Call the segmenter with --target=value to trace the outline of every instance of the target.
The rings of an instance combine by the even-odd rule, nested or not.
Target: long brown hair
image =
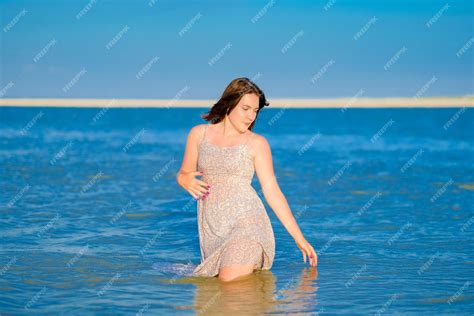
[[[242,78],[237,78],[231,81],[224,91],[221,97],[206,114],[202,115],[202,118],[211,123],[214,124],[221,122],[225,117],[228,114],[233,110],[245,94],[256,94],[259,98],[259,107],[255,119],[249,127],[248,129],[252,130],[253,128],[259,113],[262,108],[269,105],[262,90],[253,82],[249,79],[244,77]]]

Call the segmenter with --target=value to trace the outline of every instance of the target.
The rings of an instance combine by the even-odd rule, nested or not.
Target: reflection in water
[[[281,289],[276,290],[276,279],[271,271],[258,271],[240,280],[229,282],[223,282],[215,278],[193,278],[193,282],[197,287],[194,302],[194,307],[197,314],[205,315],[222,314],[243,314],[247,313],[258,314],[273,312],[277,311],[281,305],[284,305],[284,311],[306,311],[310,308],[314,309],[316,298],[317,286],[313,283],[317,278],[318,273],[316,268],[305,268],[299,276],[294,278],[283,284]]]
[[[319,307],[316,293],[318,289],[317,283],[318,271],[314,266],[309,268],[304,268],[299,276],[296,276],[287,281],[278,291],[276,297],[279,303],[277,309],[286,313],[317,312],[315,311],[321,312],[323,309]]]

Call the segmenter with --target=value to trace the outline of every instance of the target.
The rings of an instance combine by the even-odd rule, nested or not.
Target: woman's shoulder
[[[206,126],[209,124],[199,124],[192,127],[189,132],[189,136],[193,137],[198,138],[202,137],[206,128]]]
[[[270,147],[268,142],[266,138],[262,135],[258,134],[254,132],[251,132],[250,138],[251,137],[250,143],[255,147],[253,148],[265,148]]]

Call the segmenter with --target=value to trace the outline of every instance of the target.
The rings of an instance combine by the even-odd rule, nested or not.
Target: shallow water
[[[271,271],[262,271],[234,284],[222,284],[215,279],[186,277],[200,261],[196,219],[196,202],[174,182],[174,177],[181,162],[187,130],[201,121],[202,109],[88,109],[0,108],[1,217],[0,222],[0,313],[130,314],[195,313],[234,312],[324,314],[410,313],[469,314],[474,308],[473,238],[474,142],[472,109],[349,109],[344,112],[337,109],[264,109],[254,130],[266,136],[271,144],[277,178],[305,235],[319,254],[318,269],[308,268],[302,261],[302,255],[266,203],[276,236],[276,258]],[[261,194],[256,177],[253,184]]]

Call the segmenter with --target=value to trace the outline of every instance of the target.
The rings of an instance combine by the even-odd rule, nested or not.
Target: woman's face
[[[256,117],[259,106],[259,98],[256,94],[252,93],[248,93],[243,96],[233,110],[228,114],[228,118],[235,127],[235,128],[241,132],[245,132],[250,126]]]

